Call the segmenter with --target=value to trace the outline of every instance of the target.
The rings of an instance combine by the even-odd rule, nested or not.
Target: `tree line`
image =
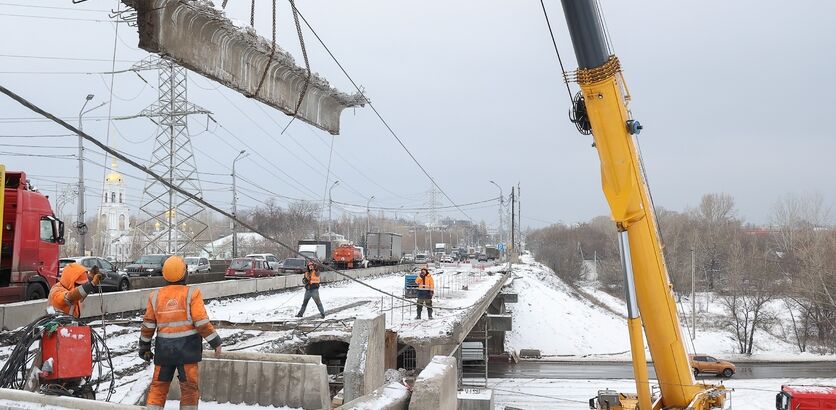
[[[726,194],[705,194],[696,208],[678,212],[660,208],[656,210],[665,261],[678,300],[691,293],[692,249],[698,291],[710,292],[728,313],[715,325],[728,329],[737,341],[740,353],[752,354],[756,332],[781,330],[781,336],[795,344],[800,352],[836,353],[836,230],[831,223],[829,208],[820,195],[786,195],[773,203],[767,226],[758,226],[747,222],[738,215],[733,196]],[[588,261],[595,260],[597,278],[603,288],[623,298],[623,279],[615,225],[608,217],[596,217],[589,221],[573,225],[557,224],[527,233],[527,245],[541,262],[547,265],[562,279],[572,284],[587,279]]]

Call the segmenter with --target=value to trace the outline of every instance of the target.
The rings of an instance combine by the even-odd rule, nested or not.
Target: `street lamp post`
[[[329,204],[328,225],[328,236],[329,242],[332,241],[331,227],[332,213],[332,199],[331,192],[334,187],[341,181],[337,180],[332,185],[329,190],[329,195],[328,193],[329,200]]]
[[[236,173],[236,162],[240,159],[246,157],[246,150],[241,150],[238,155],[234,159],[232,165],[232,189],[233,193],[232,204],[233,209],[232,212],[233,216],[232,227],[232,256],[233,258],[237,257],[237,250],[238,246],[237,235],[237,196]]]
[[[417,217],[418,213],[415,213],[413,217],[414,237],[414,249],[413,256],[417,254]]]
[[[77,221],[76,226],[79,232],[79,255],[85,256],[85,238],[87,231],[85,220],[85,206],[84,201],[85,197],[84,174],[83,166],[84,160],[83,138],[79,134],[78,139],[78,185],[79,197],[77,215]],[[82,117],[89,112],[101,107],[107,103],[104,102],[97,106],[85,111],[86,105],[94,98],[94,94],[88,94],[85,99],[83,106],[79,112],[78,121],[78,129],[83,132],[83,126]]]
[[[504,203],[504,195],[502,189],[498,184],[491,180],[490,183],[494,185],[499,189],[500,193],[500,201],[498,214],[499,216],[499,243],[503,243],[503,214],[502,210]]]
[[[367,202],[367,228],[366,233],[370,232],[370,203],[374,198],[375,200],[375,195],[371,196]]]

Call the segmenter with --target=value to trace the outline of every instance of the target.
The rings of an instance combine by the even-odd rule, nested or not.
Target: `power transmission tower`
[[[211,115],[209,111],[189,102],[187,98],[187,76],[186,69],[168,60],[151,57],[132,66],[132,71],[157,70],[159,75],[158,86],[158,100],[134,117],[146,117],[157,125],[158,129],[148,169],[168,179],[171,184],[202,197],[202,190],[188,130],[187,116],[197,114]],[[152,252],[179,254],[198,251],[207,240],[204,234],[208,229],[208,224],[201,219],[205,210],[203,206],[192,202],[153,178],[147,177],[140,204],[140,218],[136,227],[143,232],[145,241],[140,250],[145,253]]]

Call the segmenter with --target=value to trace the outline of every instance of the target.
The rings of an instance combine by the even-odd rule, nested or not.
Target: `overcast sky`
[[[836,63],[836,2],[828,0],[784,1],[606,1],[602,2],[612,40],[633,97],[632,112],[645,126],[640,140],[656,204],[675,211],[695,206],[704,193],[725,192],[735,197],[741,217],[755,223],[766,223],[774,200],[783,194],[819,192],[831,207],[835,202],[836,108],[834,70]],[[521,183],[524,226],[538,227],[552,221],[574,222],[609,213],[600,186],[599,162],[589,137],[578,134],[567,118],[569,103],[539,1],[300,1],[296,4],[420,162],[456,202],[466,203],[495,197],[498,190],[487,181],[498,181],[507,196],[512,184]],[[116,0],[89,0],[75,7],[70,0],[0,1],[0,83],[54,113],[75,121],[86,94],[96,94],[91,106],[109,100],[109,75],[78,73],[110,71],[116,24],[106,22]],[[228,174],[235,148],[258,152],[272,163],[254,154],[238,163],[239,174],[268,190],[293,198],[322,199],[331,135],[295,121],[284,136],[279,133],[290,118],[195,74],[189,74],[189,100],[211,111],[222,127],[207,124],[206,116],[192,116],[190,127],[199,170],[205,173],[206,199],[228,208],[231,200],[230,181]],[[430,183],[368,108],[343,111],[341,135],[334,137],[333,174],[343,182],[333,190],[334,200],[362,205],[374,194],[372,206],[413,207],[427,205]],[[78,170],[73,159],[15,156],[8,154],[75,155],[76,138],[0,138],[1,157],[8,169],[24,169],[41,188],[53,196],[58,182],[71,183]],[[133,115],[156,100],[156,73],[145,72],[149,85],[132,73],[115,75],[113,116]],[[0,100],[0,136],[66,134],[61,128],[43,121],[4,96]],[[116,147],[149,159],[156,130],[147,119],[116,121],[110,139]],[[339,89],[352,92],[350,84],[307,29],[306,36],[312,67]],[[116,43],[116,69],[124,69],[148,55],[137,47],[137,29],[121,24]],[[576,67],[559,1],[545,1],[567,69]],[[278,1],[279,44],[301,60],[297,36],[287,2]],[[98,204],[103,168],[88,164],[88,216]],[[84,126],[93,136],[105,139],[107,106],[88,114]],[[242,182],[241,208],[252,208],[271,194]],[[259,0],[256,27],[261,35],[269,38],[269,1]],[[249,0],[229,0],[228,15],[241,21],[249,19]],[[474,219],[496,224],[496,207],[466,210]],[[136,210],[144,183],[128,178],[129,200]],[[57,148],[23,148],[14,144],[52,145]],[[119,170],[136,177],[141,174],[122,165]],[[102,155],[88,153],[93,162],[104,163]],[[248,148],[232,138],[227,131],[246,141]],[[11,56],[57,57],[62,59],[24,58]]]

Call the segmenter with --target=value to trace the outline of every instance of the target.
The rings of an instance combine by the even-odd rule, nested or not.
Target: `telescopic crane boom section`
[[[567,81],[576,81],[581,90],[574,99],[572,120],[583,133],[591,133],[600,158],[603,190],[618,230],[625,276],[631,349],[638,395],[599,393],[598,406],[605,408],[676,409],[708,409],[722,406],[726,392],[720,387],[696,383],[691,370],[682,336],[673,293],[664,261],[655,215],[634,135],[641,131],[641,125],[630,117],[627,107],[629,96],[621,73],[619,60],[608,48],[596,0],[561,0],[579,68],[567,76]],[[642,324],[656,372],[661,395],[651,399],[643,342]]]

